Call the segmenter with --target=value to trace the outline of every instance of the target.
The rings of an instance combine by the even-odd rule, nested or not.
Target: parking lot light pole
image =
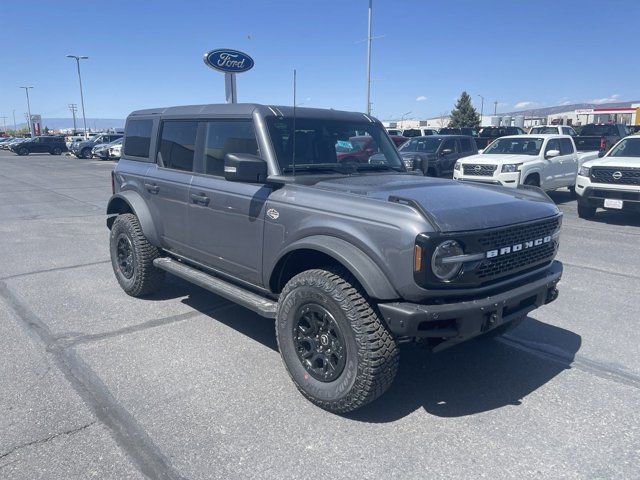
[[[84,133],[85,140],[87,137],[87,131],[85,111],[83,95],[83,90],[81,77],[80,66],[80,60],[88,59],[90,57],[86,56],[67,55],[67,58],[71,58],[76,60],[77,66],[77,71],[79,80],[81,100],[82,113],[83,117]]]
[[[372,29],[372,0],[369,0],[368,13],[368,26],[367,49],[367,98],[366,111],[369,116],[371,113],[370,90],[371,90],[371,47],[372,35],[371,37]]]
[[[20,88],[26,89],[25,90],[27,99],[28,113],[28,121],[29,129],[31,137],[35,136],[34,135],[31,119],[30,102],[28,90],[34,88],[33,86],[21,86]]]
[[[17,125],[15,115],[15,109],[13,109],[13,114],[14,132],[14,136],[17,136]]]
[[[477,94],[477,96],[481,98],[481,110],[480,114],[481,118],[481,126],[482,124],[483,115],[483,111],[484,97],[481,95]]]

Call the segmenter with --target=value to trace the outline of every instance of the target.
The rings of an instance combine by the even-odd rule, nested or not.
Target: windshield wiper
[[[400,172],[404,170],[400,167],[395,167],[390,165],[384,164],[362,164],[357,166],[359,171],[374,170],[390,170]]]
[[[319,165],[305,165],[307,166],[297,165],[295,167],[295,172],[335,172],[343,174],[348,174],[353,173],[357,170],[350,164],[336,164],[335,166]],[[293,167],[286,167],[282,169],[282,173],[290,172],[294,171]]]

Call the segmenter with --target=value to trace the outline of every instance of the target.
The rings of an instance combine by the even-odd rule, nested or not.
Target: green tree
[[[479,127],[481,122],[480,116],[471,103],[471,96],[465,91],[463,91],[458,99],[454,108],[451,112],[449,127]]]
[[[44,130],[44,134],[47,135],[49,134],[49,130],[48,126],[45,126]]]

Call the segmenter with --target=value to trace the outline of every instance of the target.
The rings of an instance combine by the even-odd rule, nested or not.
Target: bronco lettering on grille
[[[552,236],[549,235],[544,237],[533,240],[527,241],[517,244],[500,248],[500,249],[491,250],[486,252],[486,258],[492,258],[517,252],[538,246],[548,243],[552,241]]]

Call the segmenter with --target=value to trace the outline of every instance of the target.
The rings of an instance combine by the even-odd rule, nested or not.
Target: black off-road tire
[[[23,156],[29,155],[29,150],[27,148],[23,147],[18,149],[18,155]]]
[[[578,201],[577,210],[579,218],[584,219],[591,219],[595,216],[597,208],[592,206],[586,201],[579,199]]]
[[[347,272],[341,269],[311,269],[296,275],[287,283],[280,296],[276,321],[276,330],[278,345],[285,367],[299,391],[310,401],[323,409],[337,413],[346,413],[364,406],[380,396],[390,387],[398,370],[399,354],[397,343],[379,316],[376,308],[370,302],[358,282]],[[322,307],[333,317],[344,340],[346,353],[343,370],[338,377],[330,381],[321,381],[310,374],[299,356],[294,337],[294,329],[298,323],[299,313],[309,305]]]
[[[165,274],[163,270],[156,268],[152,261],[160,256],[160,250],[148,242],[143,233],[137,217],[133,214],[121,214],[115,220],[110,231],[110,250],[112,266],[117,280],[124,291],[134,297],[142,297],[153,293],[160,289],[163,285]],[[126,243],[127,239],[130,243],[131,261],[126,264],[131,266],[131,271],[121,265],[118,259],[118,245],[120,241]]]

